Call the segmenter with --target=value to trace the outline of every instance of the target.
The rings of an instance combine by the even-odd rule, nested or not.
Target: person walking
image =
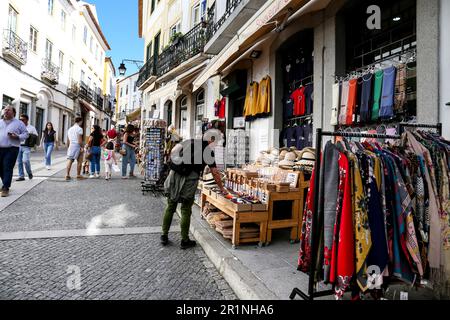
[[[117,161],[114,149],[115,149],[115,147],[113,141],[108,141],[110,142],[107,142],[103,151],[102,152],[102,158],[104,162],[105,168],[105,180],[110,180],[112,176],[113,167],[113,163],[117,168]]]
[[[136,155],[135,150],[137,147],[134,142],[135,138],[135,127],[130,124],[126,128],[122,143],[123,145],[122,150],[124,150],[125,154],[123,154],[122,163],[122,179],[128,179],[127,174],[128,162],[130,165],[130,172],[129,177],[134,179],[134,168],[136,164]]]
[[[40,145],[43,146],[44,151],[45,155],[45,161],[46,169],[49,170],[51,169],[51,158],[53,150],[55,146],[55,143],[57,146],[57,140],[56,131],[55,131],[52,123],[48,122],[46,125],[45,130],[43,130],[43,132]]]
[[[77,162],[77,180],[82,180],[85,178],[81,174],[81,170],[83,159],[84,150],[83,149],[83,130],[82,128],[83,120],[80,116],[75,118],[75,123],[68,131],[68,145],[67,156],[68,160],[67,167],[67,173],[65,178],[66,182],[71,180],[70,172],[73,164],[76,159]]]
[[[212,141],[208,142],[197,139],[190,139],[177,144],[174,148],[169,162],[170,172],[164,184],[164,190],[167,197],[167,205],[163,219],[161,241],[162,245],[167,245],[169,240],[168,236],[174,213],[179,203],[181,203],[181,220],[180,224],[181,228],[181,249],[187,249],[195,246],[196,242],[189,239],[189,232],[192,209],[199,180],[202,172],[208,164],[215,181],[220,189],[225,194],[229,193],[223,186],[220,173],[216,166],[213,148],[209,145]]]
[[[15,118],[16,114],[15,108],[8,104],[3,110],[3,116],[0,120],[0,177],[3,184],[1,192],[1,197],[8,197],[10,189],[13,175],[13,170],[19,153],[20,141],[26,140],[28,138],[29,134],[25,125],[23,122]]]
[[[104,142],[104,136],[101,129],[99,125],[93,125],[93,131],[89,138],[88,145],[90,149],[91,159],[90,157],[91,169],[89,178],[100,178],[100,165],[101,151],[101,147]]]
[[[19,178],[15,181],[25,181],[25,177],[24,166],[30,180],[34,178],[33,177],[31,166],[30,158],[31,152],[31,148],[34,148],[38,141],[38,134],[35,127],[29,124],[29,118],[27,114],[22,114],[19,118],[24,124],[29,134],[28,138],[26,140],[22,140],[21,143],[18,156],[18,164]]]

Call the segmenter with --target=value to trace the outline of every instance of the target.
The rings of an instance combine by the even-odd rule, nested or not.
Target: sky
[[[138,37],[138,0],[87,0],[86,2],[96,5],[98,18],[103,32],[112,50],[106,53],[106,56],[111,56],[116,70],[116,76],[119,76],[118,68],[123,59],[138,60],[142,61],[144,53],[144,41]],[[127,70],[126,75],[128,76],[139,70],[135,63],[125,63]]]

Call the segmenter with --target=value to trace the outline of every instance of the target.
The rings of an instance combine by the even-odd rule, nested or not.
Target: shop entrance
[[[277,80],[282,83],[282,97],[276,94],[276,99],[282,98],[283,106],[283,115],[276,118],[276,128],[282,128],[280,140],[280,146],[284,147],[295,148],[299,150],[312,146],[313,104],[314,78],[313,80],[314,34],[313,29],[306,29],[290,37],[277,51],[277,68],[280,68],[277,73]]]

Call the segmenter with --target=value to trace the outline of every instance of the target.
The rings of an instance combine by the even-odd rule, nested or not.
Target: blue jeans
[[[9,190],[12,180],[13,175],[13,171],[19,152],[19,147],[11,147],[9,148],[0,148],[0,176],[3,184],[2,189]]]
[[[31,148],[29,147],[21,146],[19,151],[18,160],[18,165],[19,177],[25,177],[24,172],[24,165],[28,175],[31,175],[32,173],[30,160]]]
[[[93,146],[91,149],[91,152],[92,156],[90,162],[91,170],[91,174],[100,173],[100,161],[101,151],[101,147],[97,146]]]
[[[51,164],[51,157],[53,150],[54,147],[54,143],[52,142],[48,143],[46,143],[44,144],[45,160],[46,166],[50,166]]]
[[[124,178],[127,174],[127,170],[128,162],[130,165],[130,174],[134,174],[134,169],[136,162],[136,155],[134,149],[134,148],[124,144],[123,147],[126,151],[126,155],[123,157],[122,162],[122,175]]]

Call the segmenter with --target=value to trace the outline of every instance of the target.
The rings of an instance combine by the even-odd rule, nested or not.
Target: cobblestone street
[[[201,299],[237,299],[232,290],[209,261],[201,247],[184,251],[179,248],[180,237],[177,217],[174,219],[170,246],[162,247],[159,242],[161,218],[164,207],[163,198],[156,198],[151,195],[142,196],[139,179],[123,180],[117,177],[108,182],[103,179],[63,182],[64,170],[47,178],[0,212],[0,292],[0,299],[152,299]],[[12,188],[19,187],[18,182],[14,182]],[[21,184],[32,183],[27,180]]]

